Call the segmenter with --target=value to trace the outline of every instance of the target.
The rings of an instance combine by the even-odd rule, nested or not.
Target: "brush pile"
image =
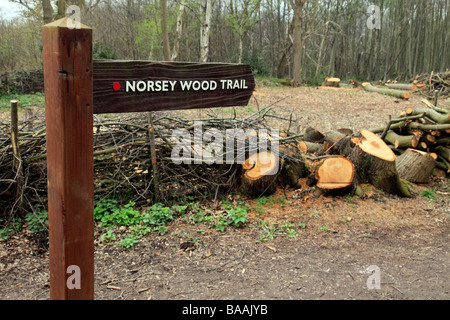
[[[139,204],[154,201],[157,192],[159,201],[163,202],[190,197],[199,198],[209,197],[214,199],[221,195],[237,190],[241,185],[242,163],[250,154],[265,150],[271,152],[271,131],[267,119],[274,116],[271,107],[266,107],[244,118],[211,116],[204,119],[186,119],[162,112],[155,113],[152,121],[155,140],[158,182],[156,188],[150,149],[149,114],[142,114],[123,115],[116,119],[94,116],[94,189],[96,197],[102,198],[112,196],[130,199]],[[19,155],[14,154],[10,122],[0,121],[0,203],[5,213],[30,210],[37,205],[46,207],[47,199],[46,160],[46,135],[44,114],[40,113],[18,123],[18,145]],[[223,149],[219,155],[217,146],[222,145],[222,141],[198,141],[198,137],[206,139],[208,131],[214,136],[223,137]],[[248,143],[262,133],[266,133],[267,145]],[[291,134],[292,138],[286,136],[280,140],[280,144],[286,144],[296,140],[296,136]],[[278,121],[285,122],[284,128],[288,130],[293,121],[276,116]],[[280,152],[278,156],[299,162],[295,158]],[[231,141],[226,141],[230,133],[237,132]],[[174,163],[175,157],[180,163]]]
[[[432,74],[420,74],[411,79],[411,83],[415,84],[418,88],[421,93],[428,98],[433,98],[436,92],[441,97],[448,97],[450,94],[450,71],[439,73],[430,72]]]

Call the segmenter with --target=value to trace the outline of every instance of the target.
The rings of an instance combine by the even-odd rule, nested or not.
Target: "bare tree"
[[[57,3],[57,19],[61,19],[61,18],[65,17],[66,4],[66,0],[58,0]]]
[[[53,21],[53,11],[52,6],[50,0],[42,0],[43,16],[43,20],[45,24],[49,23]]]
[[[179,46],[182,35],[183,19],[183,17],[185,9],[185,4],[186,0],[180,0],[180,5],[178,10],[176,26],[176,33],[177,35],[174,42],[174,46],[173,47],[171,60],[173,61],[177,61],[178,60],[179,52]]]
[[[200,37],[200,62],[207,62],[209,54],[209,47],[210,27],[212,10],[212,6],[213,6],[212,0],[205,0],[203,9],[204,11],[204,17],[203,24],[201,28]]]
[[[168,31],[168,19],[167,4],[167,0],[160,0],[161,12],[161,26],[162,32],[163,46],[163,50],[164,60],[169,62],[171,58],[170,53],[170,49]]]
[[[290,0],[290,4],[294,11],[294,30],[293,45],[294,49],[293,56],[293,86],[301,86],[302,82],[302,62],[303,50],[302,27],[302,21],[303,17],[302,15],[303,7],[307,0]]]

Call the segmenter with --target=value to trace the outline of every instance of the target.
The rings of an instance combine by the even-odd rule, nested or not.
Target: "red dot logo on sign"
[[[114,83],[113,84],[113,89],[114,91],[118,91],[119,90],[121,86],[120,87],[120,83],[116,82]]]

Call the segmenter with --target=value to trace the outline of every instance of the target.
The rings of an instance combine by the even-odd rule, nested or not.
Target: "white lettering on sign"
[[[143,81],[126,81],[125,86],[125,92],[171,92],[175,91],[177,87],[183,91],[213,91],[219,88],[223,90],[237,90],[248,89],[248,87],[245,80],[231,80],[225,79],[219,81],[211,80],[185,80],[181,81],[173,80],[159,80],[151,81],[153,80]],[[120,88],[120,84],[116,82],[113,84],[114,91],[118,91]],[[217,83],[220,81],[220,85]]]

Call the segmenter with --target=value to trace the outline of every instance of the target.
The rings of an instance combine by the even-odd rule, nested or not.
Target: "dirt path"
[[[248,223],[243,229],[229,228],[224,233],[180,218],[170,224],[168,233],[164,236],[152,235],[144,239],[132,250],[96,242],[95,299],[357,299],[450,299],[449,266],[449,240],[450,184],[445,178],[434,178],[430,184],[425,186],[412,185],[413,199],[402,199],[384,194],[366,185],[364,198],[314,197],[312,193],[299,190],[278,191],[277,196],[286,198],[286,204],[267,204],[262,211],[251,210]],[[295,111],[300,117],[301,126],[308,124],[319,129],[329,129],[333,126],[357,129],[381,125],[388,114],[397,114],[408,105],[420,105],[420,97],[398,102],[393,98],[359,91],[339,91],[311,88],[289,89],[258,88],[256,96],[260,105],[268,105],[288,95],[278,108],[281,114]],[[48,254],[47,250],[38,250],[32,237],[22,232],[6,242],[0,242],[0,299],[49,299]],[[381,288],[371,290],[366,286],[370,274],[365,272],[369,266],[377,266],[380,272]],[[421,196],[421,191],[428,188],[434,188],[436,197],[429,199]],[[180,241],[193,244],[186,251],[180,248]],[[255,208],[255,201],[247,201],[249,208]],[[290,226],[291,233],[287,233],[286,225]],[[317,89],[327,92],[319,95]]]

